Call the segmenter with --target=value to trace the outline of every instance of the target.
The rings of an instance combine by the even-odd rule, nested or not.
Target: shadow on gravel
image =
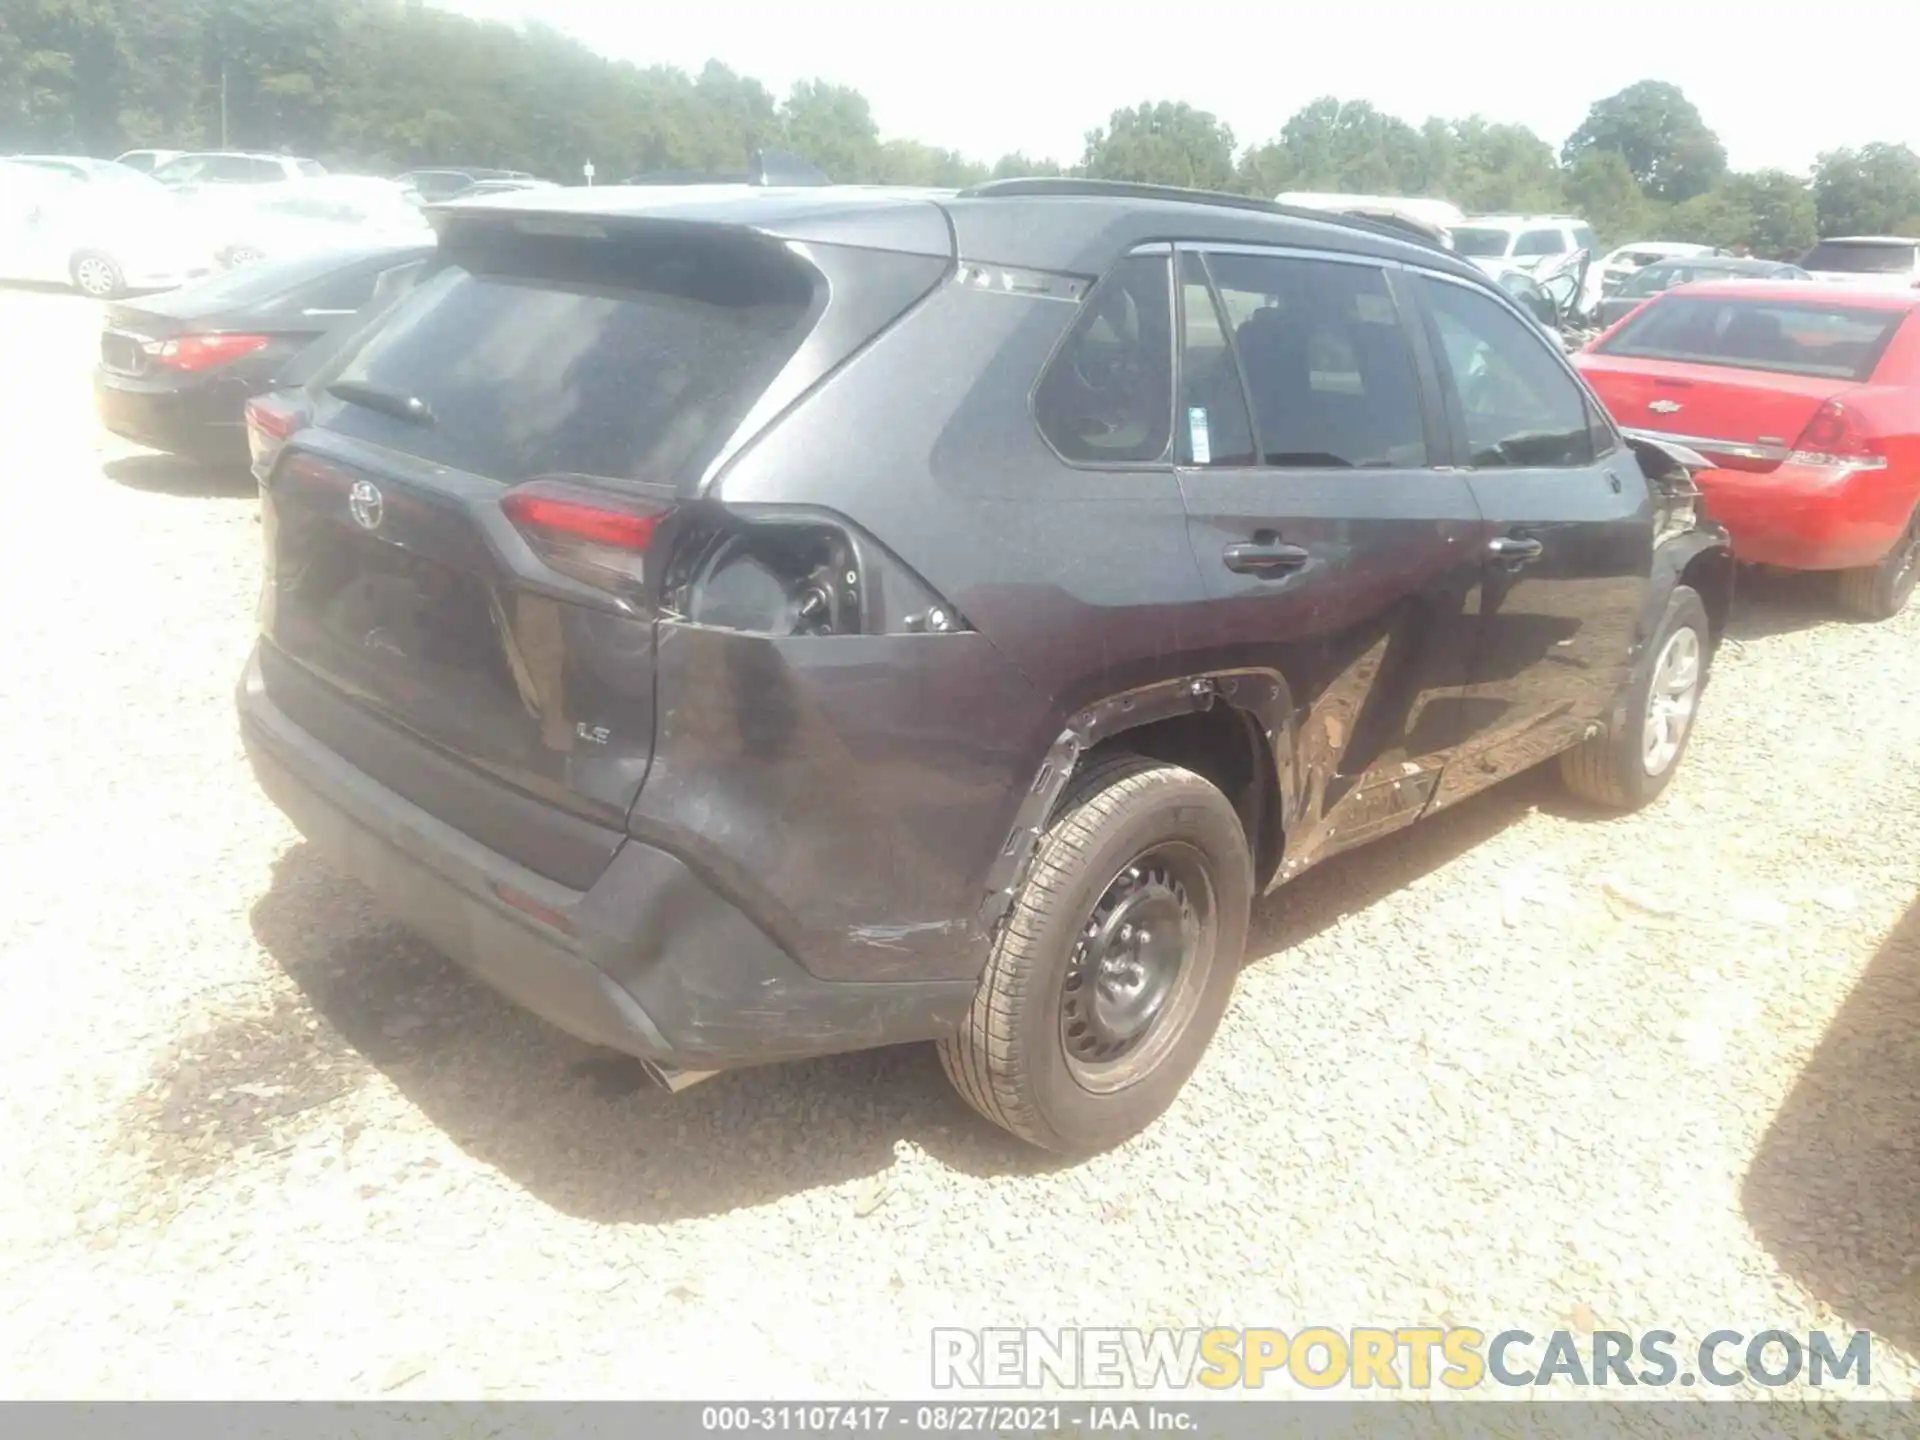
[[[192,498],[257,498],[258,486],[250,470],[243,464],[220,466],[173,455],[150,453],[119,458],[103,464],[102,473],[112,482],[129,489]]]
[[[147,1121],[172,1148],[174,1169],[202,1168],[239,1148],[269,1143],[276,1123],[328,1103],[379,1072],[461,1147],[565,1213],[603,1222],[654,1222],[713,1215],[817,1187],[878,1175],[893,1165],[896,1140],[912,1141],[945,1165],[977,1177],[1042,1173],[1068,1164],[1029,1149],[973,1114],[949,1089],[931,1046],[920,1045],[730,1072],[672,1097],[650,1086],[636,1062],[576,1041],[494,995],[424,943],[381,919],[360,887],[336,877],[304,843],[279,857],[269,889],[252,910],[253,933],[301,992],[266,1017],[230,1020],[218,1033],[183,1040],[181,1062],[147,1105]],[[1377,902],[1493,835],[1540,803],[1555,777],[1537,772],[1516,778],[1433,819],[1316,868],[1256,908],[1248,955],[1270,956]]]
[[[1480,845],[1536,809],[1558,814],[1571,805],[1559,783],[1556,766],[1549,764],[1526,771],[1425,820],[1323,862],[1255,905],[1249,936],[1247,962],[1250,966],[1315,937],[1347,916],[1361,912]],[[1589,819],[1599,812],[1566,810],[1572,818]]]
[[[1834,576],[1823,572],[1769,571],[1742,566],[1737,577],[1734,610],[1725,638],[1737,643],[1836,624],[1856,623],[1839,607]]]
[[[1920,1352],[1920,898],[1915,899],[1847,999],[1772,1122],[1742,1188],[1742,1210],[1759,1239],[1785,1271],[1851,1328],[1864,1328],[1910,1354]]]
[[[974,1116],[948,1087],[931,1046],[914,1046],[725,1073],[673,1097],[649,1085],[636,1062],[575,1040],[496,996],[416,938],[378,918],[363,890],[334,876],[304,843],[277,860],[271,886],[251,911],[255,936],[301,990],[291,1027],[281,1024],[256,1063],[277,1103],[294,1108],[378,1071],[462,1148],[564,1213],[602,1222],[656,1222],[714,1215],[814,1188],[880,1174],[893,1165],[895,1140],[911,1140],[944,1164],[973,1175],[1033,1174],[1058,1166]]]

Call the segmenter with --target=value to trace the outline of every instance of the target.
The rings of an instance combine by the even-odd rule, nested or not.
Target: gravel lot
[[[1123,1151],[1071,1168],[1037,1159],[964,1110],[923,1048],[731,1074],[673,1099],[478,989],[329,874],[251,784],[229,700],[253,627],[259,526],[251,489],[127,447],[98,430],[87,381],[98,312],[64,295],[0,291],[0,446],[10,534],[0,724],[11,763],[0,778],[0,1392],[10,1396],[787,1396],[925,1393],[932,1326],[1469,1324],[1492,1330],[1873,1327],[1876,1390],[1907,1398],[1920,1375],[1920,1048],[1920,837],[1920,610],[1881,628],[1838,622],[1813,583],[1752,583],[1681,779],[1651,814],[1604,822],[1579,813],[1539,774],[1308,876],[1263,906],[1238,1000],[1209,1060],[1167,1121]]]

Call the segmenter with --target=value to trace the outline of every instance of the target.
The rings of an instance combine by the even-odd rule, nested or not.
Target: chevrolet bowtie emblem
[[[1664,399],[1650,402],[1649,409],[1657,413],[1666,414],[1671,414],[1679,411],[1682,407],[1679,403]]]

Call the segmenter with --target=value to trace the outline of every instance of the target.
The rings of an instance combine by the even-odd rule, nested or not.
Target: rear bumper
[[[331,864],[369,888],[388,911],[491,987],[573,1036],[658,1063],[689,1070],[711,1070],[931,1039],[952,1033],[972,1001],[971,981],[836,982],[810,975],[743,913],[674,855],[637,841],[625,841],[593,886],[579,892],[546,880],[442,822],[357,769],[292,722],[267,695],[256,656],[241,679],[238,700],[244,744],[261,787]]]
[[[1852,471],[1787,463],[1766,474],[1717,469],[1698,476],[1710,514],[1730,532],[1736,557],[1742,561],[1803,570],[1842,570],[1878,564],[1903,532],[1914,505],[1914,487],[1886,471]]]
[[[225,463],[245,463],[250,457],[243,415],[248,389],[227,380],[181,384],[173,379],[123,376],[96,365],[94,376],[96,407],[103,425],[112,433],[154,449]]]

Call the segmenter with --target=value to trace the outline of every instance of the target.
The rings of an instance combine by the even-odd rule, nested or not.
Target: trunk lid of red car
[[[1748,468],[1772,468],[1782,462],[1823,403],[1858,387],[1847,381],[1699,364],[1582,354],[1577,365],[1616,420],[1624,429],[1654,432],[1678,439],[1716,460]]]

